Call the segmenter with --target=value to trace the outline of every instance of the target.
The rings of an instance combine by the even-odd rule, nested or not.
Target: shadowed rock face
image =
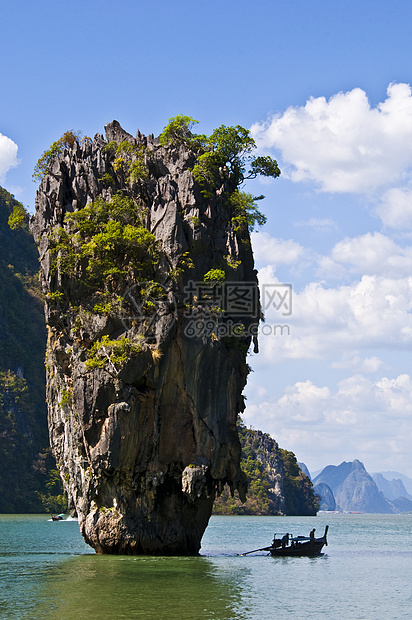
[[[36,213],[30,225],[39,248],[49,334],[46,359],[50,440],[72,508],[77,512],[83,537],[99,553],[145,554],[196,554],[211,513],[214,498],[227,482],[244,497],[245,482],[240,469],[240,448],[236,428],[236,416],[244,407],[242,395],[248,371],[245,358],[259,315],[257,286],[248,232],[236,230],[228,197],[234,188],[228,175],[219,170],[219,187],[205,199],[191,174],[196,155],[183,147],[162,147],[151,137],[128,135],[116,121],[106,126],[106,139],[98,135],[92,141],[77,145],[56,157],[48,175],[42,180],[36,198]],[[138,267],[122,244],[109,239],[105,248],[119,268],[96,273],[95,250],[87,226],[82,230],[67,215],[89,207],[99,196],[108,204],[120,191],[138,207],[141,224],[154,235],[156,252],[141,258]],[[230,283],[237,283],[231,294],[238,294],[241,286],[257,303],[228,309],[223,298]],[[198,285],[212,268],[225,271],[226,284],[212,284],[208,293]],[[131,176],[132,163],[143,160],[146,174]],[[129,142],[130,149],[115,147]],[[233,333],[233,324],[242,325]]]

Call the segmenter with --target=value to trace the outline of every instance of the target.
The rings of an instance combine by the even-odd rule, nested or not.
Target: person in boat
[[[311,540],[314,540],[315,536],[315,532],[316,530],[314,527],[310,532],[309,536]]]
[[[287,545],[289,541],[289,533],[287,533],[282,537],[281,541],[282,549],[284,549]]]

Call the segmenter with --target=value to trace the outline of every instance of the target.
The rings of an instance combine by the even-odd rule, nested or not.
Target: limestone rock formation
[[[243,429],[242,433],[245,444],[245,449],[243,459],[249,453],[251,448],[255,454],[257,459],[262,465],[264,469],[265,479],[269,485],[267,492],[269,503],[269,514],[277,515],[281,515],[285,514],[284,465],[279,451],[279,447],[276,441],[267,434],[260,431],[254,431]]]
[[[379,490],[388,500],[392,501],[400,497],[403,497],[412,500],[412,496],[407,492],[404,484],[401,479],[393,479],[389,480],[385,478],[381,473],[377,473],[375,474],[371,474],[373,479]]]
[[[237,414],[244,409],[242,393],[248,373],[245,357],[259,320],[259,305],[256,275],[247,227],[240,226],[229,198],[235,187],[227,170],[216,170],[214,192],[202,192],[192,173],[197,153],[183,144],[161,146],[158,139],[138,133],[135,139],[115,121],[106,126],[106,138],[97,134],[93,140],[75,141],[72,147],[55,156],[39,187],[31,228],[39,248],[49,336],[46,357],[50,441],[72,509],[77,512],[83,537],[99,553],[145,554],[197,554],[216,496],[227,483],[244,497],[245,481],[240,468],[240,448],[236,427]]]
[[[315,493],[319,496],[320,500],[319,510],[326,511],[336,511],[336,502],[332,491],[330,487],[324,482],[320,482],[319,484],[315,485],[314,489]]]
[[[285,515],[285,503],[284,481],[285,473],[277,442],[267,434],[257,430],[248,429],[241,423],[238,428],[242,452],[241,467],[248,477],[248,491],[245,503],[236,496],[232,497],[227,486],[221,495],[215,501],[213,510],[216,515]]]
[[[372,513],[391,514],[395,511],[391,505],[379,490],[372,478],[367,472],[363,464],[358,459],[351,462],[343,462],[338,466],[327,466],[322,471],[314,480],[315,488],[322,495],[321,489],[319,488],[321,483],[326,484],[332,492],[336,502],[336,506],[339,510]]]

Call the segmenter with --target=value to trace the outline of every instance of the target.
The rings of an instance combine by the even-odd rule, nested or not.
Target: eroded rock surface
[[[236,429],[236,415],[244,409],[242,394],[248,371],[245,356],[258,322],[258,292],[248,231],[238,225],[228,198],[234,190],[229,174],[219,170],[219,186],[205,198],[191,173],[197,155],[183,145],[163,147],[151,137],[128,135],[116,121],[106,126],[106,139],[98,135],[91,141],[77,143],[57,157],[39,187],[31,227],[39,248],[49,334],[46,358],[50,440],[72,508],[77,513],[83,538],[99,553],[145,554],[197,554],[216,496],[227,483],[244,497],[245,481],[240,468],[240,447]],[[137,211],[134,222],[121,211],[125,203]],[[226,274],[224,283],[212,280],[211,269]],[[230,290],[236,304],[226,305],[230,282],[240,285]],[[242,286],[247,297],[238,296]],[[113,209],[117,199],[121,210]],[[153,236],[144,237],[143,228]]]

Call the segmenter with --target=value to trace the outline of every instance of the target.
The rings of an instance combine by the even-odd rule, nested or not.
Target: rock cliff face
[[[39,249],[49,335],[46,358],[50,440],[72,508],[77,512],[83,537],[99,553],[145,554],[197,554],[216,496],[227,483],[244,497],[245,483],[240,467],[240,448],[236,427],[237,414],[244,409],[242,394],[248,371],[245,356],[259,319],[258,291],[248,230],[237,226],[228,196],[235,190],[229,174],[219,169],[215,190],[205,198],[191,173],[197,155],[184,145],[162,147],[157,140],[138,133],[135,139],[114,122],[106,126],[106,136],[78,142],[55,158],[38,191],[31,227]]]
[[[336,511],[336,503],[335,498],[331,489],[326,483],[320,482],[319,484],[315,485],[314,490],[316,494],[320,497],[320,502],[319,509],[325,511]]]
[[[247,459],[254,459],[260,463],[262,468],[259,479],[265,482],[267,486],[267,514],[276,515],[285,515],[284,467],[283,462],[279,453],[279,447],[276,441],[267,434],[262,432],[243,428],[241,431],[241,441],[243,448],[244,469],[248,470],[248,463]]]
[[[392,501],[400,497],[403,497],[412,500],[412,496],[408,494],[404,485],[401,479],[395,479],[389,480],[385,478],[382,474],[378,473],[372,475],[373,479],[378,488],[388,500]]]

